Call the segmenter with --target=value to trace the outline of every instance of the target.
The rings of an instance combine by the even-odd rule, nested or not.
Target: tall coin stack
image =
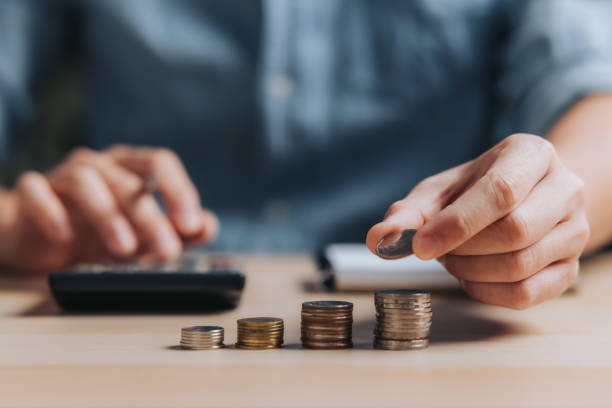
[[[422,349],[427,347],[429,343],[428,339],[432,318],[431,297],[429,292],[417,290],[377,290],[375,294],[376,320],[374,347],[378,349],[395,350]]]
[[[342,301],[311,301],[302,303],[301,320],[301,339],[303,347],[313,349],[341,349],[353,347],[352,339],[353,307],[353,303]]]
[[[256,317],[254,318],[244,318],[237,321],[238,330],[236,347],[242,349],[257,350],[279,348],[283,344],[284,328],[284,324],[283,319],[271,317]]]
[[[224,331],[223,327],[217,326],[194,326],[192,327],[186,327],[181,329],[181,339],[180,344],[182,348],[194,350],[211,349],[216,349],[224,347],[223,340],[224,342]]]

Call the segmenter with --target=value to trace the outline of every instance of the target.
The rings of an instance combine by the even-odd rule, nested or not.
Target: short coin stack
[[[431,297],[429,292],[417,290],[377,290],[375,294],[376,320],[374,348],[392,350],[424,349],[430,344],[428,339],[432,316],[431,303]]]
[[[283,319],[271,317],[256,317],[254,318],[244,318],[237,321],[238,330],[236,347],[242,349],[256,350],[278,348],[283,344],[284,328],[284,324]]]
[[[313,349],[341,349],[353,347],[352,339],[353,307],[353,303],[342,301],[312,301],[302,303],[301,320],[301,339],[303,347]]]
[[[194,350],[212,349],[216,349],[224,347],[223,340],[224,342],[224,331],[223,327],[217,326],[193,326],[191,327],[186,327],[181,329],[181,339],[180,344],[182,348]]]

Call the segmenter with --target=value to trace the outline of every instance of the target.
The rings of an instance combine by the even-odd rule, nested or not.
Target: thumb
[[[431,218],[445,207],[461,187],[461,180],[465,177],[462,173],[460,166],[424,180],[415,187],[404,199],[394,202],[387,211],[382,221],[371,227],[366,237],[366,244],[370,251],[379,256],[376,250],[377,245],[387,246],[402,237],[402,231],[407,229],[418,230]],[[404,237],[411,238],[413,234],[405,234]]]

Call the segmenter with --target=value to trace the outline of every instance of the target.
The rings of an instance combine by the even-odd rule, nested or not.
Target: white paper
[[[335,285],[337,290],[370,290],[387,288],[444,289],[459,287],[458,280],[448,273],[442,265],[435,260],[425,261],[418,259],[415,255],[395,260],[384,260],[371,253],[364,244],[330,244],[325,249],[325,255],[331,266],[331,271],[335,278]]]

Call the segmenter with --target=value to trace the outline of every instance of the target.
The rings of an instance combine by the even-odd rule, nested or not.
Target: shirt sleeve
[[[44,79],[53,71],[59,61],[61,44],[66,31],[61,17],[67,8],[67,3],[53,0],[46,1],[26,0],[1,0],[0,5],[0,167],[4,168],[10,160],[23,129],[31,118],[35,107],[34,99]]]
[[[515,132],[525,132],[545,136],[547,132],[569,107],[583,97],[592,94],[612,91],[612,0],[546,0],[530,1],[511,1],[505,46],[500,49],[501,68],[496,87],[496,97],[499,108],[494,134],[497,141]]]

